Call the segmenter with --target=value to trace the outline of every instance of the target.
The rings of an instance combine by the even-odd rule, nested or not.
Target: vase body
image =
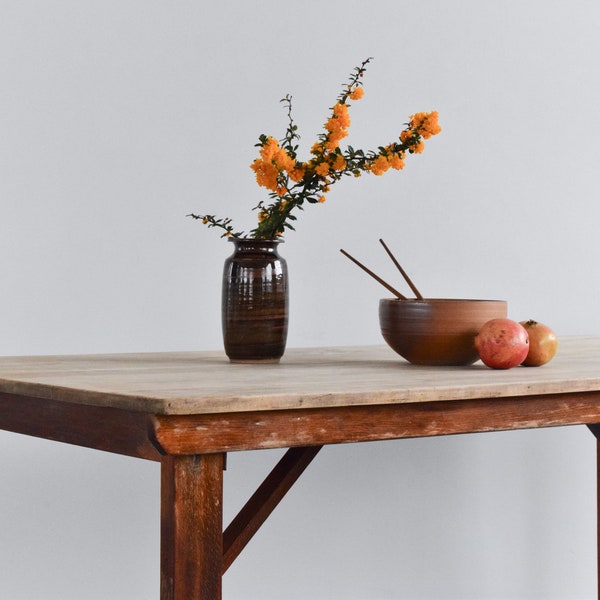
[[[288,326],[288,275],[286,261],[277,254],[280,241],[246,238],[229,238],[235,247],[232,255],[225,260],[222,289],[222,325],[225,351],[231,362],[278,362],[285,350]]]

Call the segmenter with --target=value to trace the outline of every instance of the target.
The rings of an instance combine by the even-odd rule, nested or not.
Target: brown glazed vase
[[[251,363],[278,362],[285,351],[288,326],[288,279],[287,262],[277,254],[280,240],[266,240],[247,238],[229,238],[235,247],[232,255],[225,260],[222,290],[222,325],[225,351],[231,362],[247,362]]]

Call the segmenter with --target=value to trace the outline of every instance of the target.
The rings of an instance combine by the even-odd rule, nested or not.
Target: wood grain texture
[[[479,363],[466,367],[421,367],[409,364],[385,346],[370,347],[290,349],[278,365],[256,365],[230,364],[222,352],[198,352],[39,357],[0,357],[0,392],[50,399],[59,402],[105,406],[160,415],[177,415],[244,412],[463,400],[593,391],[600,390],[600,337],[572,337],[561,339],[558,354],[552,362],[540,368],[516,368],[506,371],[493,371]]]
[[[222,503],[224,458],[221,453],[201,456],[164,457],[161,468],[161,587],[160,600],[221,600],[222,545]]]
[[[162,457],[150,437],[151,418],[143,413],[121,410],[110,407],[78,405],[37,398],[0,393],[0,429],[37,437],[144,459],[159,461]]]
[[[371,406],[337,407],[291,411],[259,411],[252,413],[240,413],[179,416],[157,416],[154,421],[156,443],[165,452],[171,454],[187,454],[195,452],[232,451],[384,440],[572,425],[600,423],[600,392],[586,392],[566,395],[543,395],[512,397],[496,399],[465,400]]]

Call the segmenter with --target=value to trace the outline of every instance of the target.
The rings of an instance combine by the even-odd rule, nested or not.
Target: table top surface
[[[385,346],[371,346],[289,349],[279,364],[231,364],[222,352],[193,352],[44,356],[0,357],[0,392],[80,404],[111,407],[162,415],[178,415],[336,407],[343,406],[460,400],[595,391],[600,391],[600,336],[562,337],[555,359],[542,367],[518,367],[508,370],[490,370],[480,362],[466,367],[427,367],[410,365]]]

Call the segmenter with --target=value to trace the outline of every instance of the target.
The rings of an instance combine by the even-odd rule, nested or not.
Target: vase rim
[[[227,237],[228,241],[233,242],[261,243],[283,243],[286,241],[282,238],[274,239],[261,238],[247,237]]]

